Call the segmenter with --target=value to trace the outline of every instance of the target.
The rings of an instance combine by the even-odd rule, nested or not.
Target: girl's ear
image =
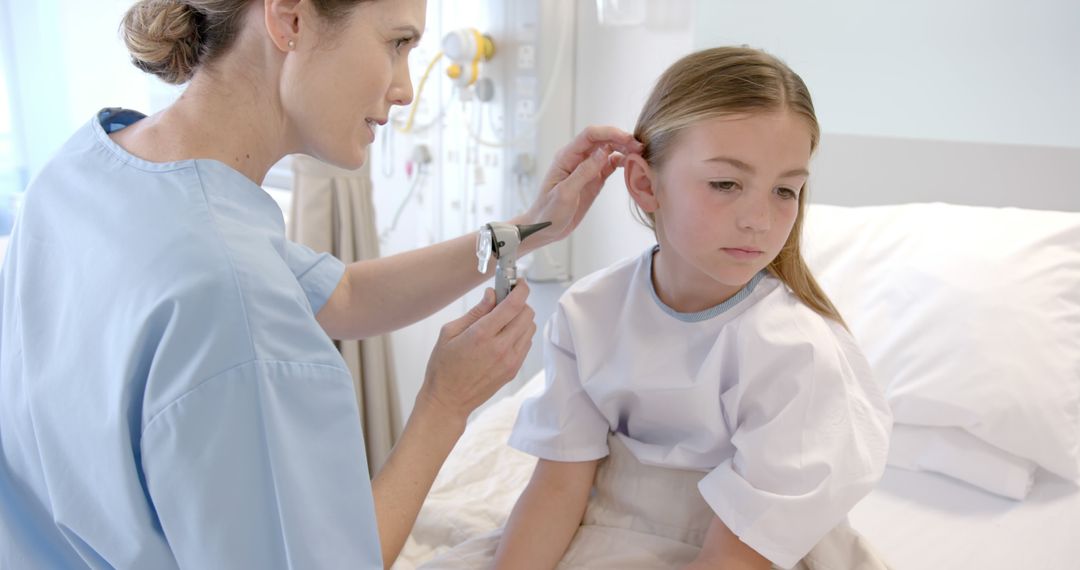
[[[301,12],[300,4],[302,0],[263,0],[264,14],[266,27],[272,43],[282,52],[292,51],[299,44]]]
[[[626,186],[631,197],[641,210],[651,214],[660,208],[656,193],[657,184],[655,182],[656,173],[643,157],[637,154],[630,154],[625,157],[623,168]]]

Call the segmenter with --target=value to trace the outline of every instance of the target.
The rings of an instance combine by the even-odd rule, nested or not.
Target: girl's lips
[[[739,260],[751,260],[756,258],[763,254],[763,252],[758,250],[737,248],[722,248],[722,251]]]

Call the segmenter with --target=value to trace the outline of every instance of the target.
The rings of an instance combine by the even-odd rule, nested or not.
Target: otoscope
[[[476,252],[478,260],[478,270],[482,273],[486,273],[492,253],[497,260],[495,283],[496,303],[502,302],[515,286],[517,281],[516,261],[519,244],[530,235],[552,224],[545,222],[529,225],[518,225],[496,222],[491,222],[482,227],[478,236]]]

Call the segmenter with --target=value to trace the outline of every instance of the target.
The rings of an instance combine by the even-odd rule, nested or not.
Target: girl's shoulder
[[[609,307],[613,309],[619,306],[646,272],[644,268],[647,261],[646,255],[651,255],[651,249],[644,254],[628,257],[576,280],[563,294],[559,301],[560,307],[588,308],[587,313],[594,313]]]
[[[595,271],[578,279],[567,289],[566,294],[581,294],[600,289],[607,289],[613,287],[625,287],[633,279],[634,275],[641,267],[645,260],[645,255],[636,255],[624,258],[608,266]],[[646,254],[651,256],[651,248]]]
[[[800,300],[788,286],[775,277],[768,275],[760,285],[768,291],[760,297],[731,323],[732,328],[729,340],[734,342],[740,353],[770,353],[776,355],[787,353],[789,359],[815,359],[820,363],[831,363],[844,368],[853,367],[868,374],[870,369],[865,357],[851,333],[841,323],[820,314]]]
[[[808,398],[816,402],[845,401],[852,410],[855,405],[869,424],[887,427],[891,422],[891,413],[869,362],[853,336],[843,325],[818,313],[801,301],[787,286],[770,276],[775,286],[744,313],[723,335],[724,353],[734,359],[739,388],[730,398],[749,401],[770,401],[774,398]]]
[[[753,303],[740,315],[739,326],[745,332],[755,332],[766,335],[777,330],[794,329],[799,331],[809,338],[826,338],[841,337],[850,338],[850,334],[842,324],[817,312],[805,303],[784,283],[768,273],[758,286],[764,294],[757,296]]]

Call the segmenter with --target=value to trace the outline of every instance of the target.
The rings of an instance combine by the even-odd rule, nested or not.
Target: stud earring
[[[288,42],[288,46],[290,50],[295,49],[295,41],[291,39]]]

